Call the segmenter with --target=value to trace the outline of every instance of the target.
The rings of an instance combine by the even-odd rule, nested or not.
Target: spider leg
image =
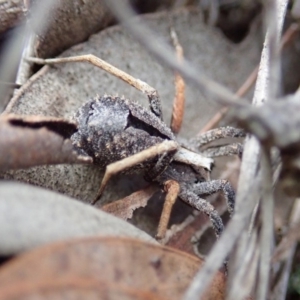
[[[223,222],[218,213],[210,203],[203,199],[199,197],[192,191],[187,188],[183,188],[179,195],[180,198],[188,204],[198,210],[205,213],[207,215],[208,215],[212,223],[215,233],[218,239],[224,228]]]
[[[71,62],[87,62],[93,65],[98,67],[124,81],[135,88],[148,96],[150,106],[150,110],[158,117],[162,120],[163,118],[162,113],[161,102],[157,90],[156,90],[145,82],[135,78],[132,76],[108,63],[103,60],[92,54],[88,54],[86,55],[82,55],[70,57],[65,57],[50,59],[45,59],[35,58],[31,57],[26,59],[30,62],[38,64],[57,64]]]
[[[229,213],[230,213],[231,216],[234,212],[235,202],[235,192],[231,185],[227,180],[223,180],[219,179],[220,180],[215,180],[202,182],[194,184],[192,186],[191,190],[197,195],[210,195],[215,193],[219,191],[223,191],[224,197],[225,197]]]
[[[110,164],[106,166],[106,170],[96,197],[92,203],[94,205],[98,200],[101,196],[102,193],[110,178],[114,175],[132,167],[156,156],[162,154],[175,151],[179,145],[173,141],[165,141],[161,143],[153,146],[147,149],[135,154],[131,156]]]
[[[162,213],[160,219],[156,236],[157,239],[161,239],[165,237],[166,232],[170,217],[173,206],[176,201],[177,198],[180,190],[180,187],[178,182],[173,180],[169,180],[164,183],[164,188],[167,193],[166,195]]]
[[[185,84],[184,80],[177,71],[176,73],[175,71],[175,96],[173,101],[173,105],[171,123],[170,127],[172,131],[176,134],[179,133],[180,129],[181,128],[183,119],[185,102]],[[172,41],[175,49],[178,61],[181,62],[183,59],[183,49],[178,40],[177,34],[173,28],[171,28],[170,32]]]
[[[226,127],[222,127],[210,130],[196,137],[189,140],[189,144],[191,144],[191,146],[199,148],[209,143],[219,139],[226,138],[230,137],[235,138],[245,137],[246,133],[245,134],[244,130],[228,126]]]
[[[204,156],[209,157],[227,156],[232,155],[238,155],[240,159],[242,157],[243,149],[243,145],[240,143],[233,143],[228,145],[222,146],[211,147],[201,152]]]
[[[182,187],[182,189],[179,195],[180,198],[188,204],[198,210],[204,213],[209,216],[211,222],[217,238],[221,235],[224,229],[223,221],[222,220],[218,213],[212,205],[204,199],[202,199],[193,191],[188,188],[190,187]],[[225,273],[227,273],[228,269],[228,262],[227,258],[224,262]],[[211,183],[209,182],[202,182],[205,183]],[[208,189],[204,189],[209,191],[209,186]]]

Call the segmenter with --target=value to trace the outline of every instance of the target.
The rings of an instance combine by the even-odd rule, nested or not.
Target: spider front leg
[[[212,205],[205,200],[200,198],[196,193],[192,190],[190,185],[182,185],[181,187],[181,191],[179,194],[180,198],[191,206],[198,210],[203,212],[207,215],[208,215],[211,222],[217,238],[219,238],[222,233],[224,229],[224,225],[222,220],[218,213]],[[224,262],[225,273],[229,272],[228,271],[228,262],[226,259]],[[200,185],[203,183],[207,183],[208,185],[206,190],[212,191],[213,189],[214,188],[210,189],[210,187],[209,182],[203,182],[198,185]],[[231,195],[228,197],[230,197],[235,195]],[[234,203],[233,201],[233,205],[234,207]]]
[[[227,126],[225,127],[221,127],[213,129],[201,134],[195,138],[190,139],[190,143],[191,143],[198,147],[201,147],[209,143],[219,139],[231,137],[232,138],[238,138],[245,137],[246,134],[244,130],[242,129]]]
[[[223,191],[224,196],[227,204],[228,210],[231,216],[234,212],[235,202],[235,192],[233,188],[230,183],[226,180],[218,179],[220,180],[215,180],[202,182],[193,184],[190,188],[196,195],[203,196],[207,196],[215,193],[221,191]]]
[[[200,198],[199,196],[205,196],[213,194],[219,191],[223,191],[226,200],[229,213],[232,215],[234,211],[235,201],[235,193],[230,183],[226,180],[211,180],[213,181],[208,181],[197,183],[196,184],[183,186],[179,196],[182,200],[186,202],[196,209],[203,212],[209,216],[212,223],[217,237],[220,235],[223,230],[224,226],[222,221],[220,217],[217,212],[212,205],[205,200]]]
[[[125,72],[117,68],[92,54],[88,54],[86,55],[81,55],[70,57],[63,57],[51,59],[44,59],[31,57],[26,58],[29,62],[43,65],[48,64],[48,65],[72,62],[87,62],[111,74],[127,83],[148,96],[151,112],[155,114],[159,118],[163,121],[162,107],[160,98],[156,89],[155,89],[142,80],[137,79]],[[174,133],[178,133],[181,127],[183,118],[185,101],[185,97],[184,93],[185,89],[185,84],[183,78],[177,73],[175,73],[175,99],[174,99],[171,125],[171,129]],[[180,44],[175,30],[172,27],[170,33],[173,45],[175,49],[177,57],[179,61],[183,61],[183,49]]]
[[[161,103],[157,90],[152,87],[145,82],[135,78],[127,73],[117,68],[92,54],[83,55],[70,57],[64,57],[52,59],[43,59],[31,57],[26,59],[30,62],[43,65],[47,64],[51,65],[54,64],[58,64],[72,62],[87,62],[97,67],[98,67],[107,72],[124,81],[138,90],[147,95],[148,99],[149,99],[150,109],[154,114],[162,120],[163,118],[162,112]]]
[[[240,158],[242,157],[243,151],[243,145],[240,143],[233,143],[228,145],[222,146],[210,147],[207,149],[200,152],[206,157],[211,157],[209,158],[223,156],[236,155]]]
[[[222,127],[210,130],[200,135],[195,138],[190,139],[188,142],[188,146],[194,148],[195,150],[200,148],[214,141],[225,138],[241,138],[246,136],[245,131],[241,129],[228,126],[226,127]],[[206,150],[200,152],[205,156],[210,157],[224,156],[233,155],[237,155],[241,157],[243,150],[243,146],[239,143],[234,143],[224,146],[219,146],[211,147]]]
[[[181,192],[179,193],[179,197],[185,202],[194,208],[208,215],[212,223],[215,233],[217,237],[218,238],[223,231],[224,227],[223,222],[218,213],[212,205],[204,199],[202,199],[187,186],[181,186]]]

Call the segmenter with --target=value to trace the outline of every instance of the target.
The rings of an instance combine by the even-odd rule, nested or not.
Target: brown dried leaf
[[[73,150],[72,143],[69,139],[72,134],[76,131],[77,125],[69,121],[58,118],[54,118],[39,116],[27,116],[5,115],[0,118],[0,170],[16,169],[25,168],[38,165],[47,164],[74,163],[83,163],[92,162],[92,158],[79,156]]]
[[[51,282],[64,282],[73,281],[74,285],[65,285],[65,289],[69,294],[73,290],[75,295],[77,283],[79,288],[88,280],[92,283],[89,290],[93,291],[93,282],[106,287],[109,295],[111,287],[114,290],[119,288],[133,290],[137,293],[148,295],[154,294],[154,299],[180,299],[202,262],[198,259],[182,252],[166,247],[157,246],[136,240],[120,238],[89,238],[54,244],[34,250],[9,262],[0,269],[0,299],[6,299],[7,289],[24,285],[29,282],[33,283],[32,293],[37,293],[37,286],[52,286]],[[222,273],[218,273],[206,294],[201,300],[215,300],[224,299],[225,291],[225,277]]]
[[[147,205],[148,201],[154,194],[158,189],[153,185],[138,191],[124,198],[105,205],[101,207],[101,211],[102,210],[115,216],[125,220],[130,219],[132,218],[133,214],[133,213],[136,209],[144,207]]]
[[[52,278],[50,282],[19,282],[18,287],[14,286],[10,286],[0,291],[0,299],[28,300],[49,299],[57,300],[62,299],[66,299],[73,300],[71,299],[106,300],[154,300],[152,299],[162,300],[166,299],[149,292],[141,292],[135,291],[132,287],[131,289],[120,286],[110,285],[106,283],[104,284],[89,278],[87,279],[72,278],[71,276],[65,279],[60,279]]]

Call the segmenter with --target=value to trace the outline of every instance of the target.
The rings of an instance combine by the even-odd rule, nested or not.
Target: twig
[[[286,293],[288,286],[288,282],[293,259],[296,248],[296,244],[297,246],[295,235],[298,236],[298,240],[300,238],[299,233],[300,211],[300,199],[298,198],[295,202],[293,206],[292,212],[290,218],[290,226],[293,227],[285,236],[282,241],[277,248],[272,258],[273,263],[277,261],[282,259],[286,259],[283,266],[280,270],[280,274],[276,276],[277,279],[272,290],[271,299],[278,300],[282,300],[286,299]]]
[[[257,66],[238,90],[235,94],[235,95],[239,97],[243,97],[250,89],[254,84],[257,78],[258,69],[259,67]],[[228,107],[224,107],[214,115],[203,127],[198,134],[199,135],[215,127],[222,119],[228,110]]]
[[[254,84],[257,78],[257,74],[258,72],[259,66],[257,66],[238,90],[235,94],[235,95],[239,97],[243,97],[250,89]],[[206,123],[198,134],[199,135],[215,127],[223,118],[228,110],[228,107],[224,107],[219,111]],[[299,30],[299,26],[297,23],[293,23],[287,29],[282,37],[281,42],[281,51],[295,38],[296,34]]]
[[[22,86],[21,85],[13,82],[4,82],[0,81],[0,85],[3,85],[14,88],[14,89],[18,89]]]
[[[171,121],[171,126],[170,126],[173,133],[178,134],[181,128],[183,120],[184,115],[185,101],[185,83],[183,79],[177,71],[175,74],[175,96],[173,102],[173,107]],[[176,33],[172,26],[170,31],[173,44],[174,45],[178,61],[181,62],[184,56],[183,49],[178,40],[177,34]]]
[[[266,101],[274,101],[278,95],[280,83],[280,58],[279,54],[280,50],[280,36],[284,15],[278,13],[279,10],[286,11],[287,1],[278,1],[266,0],[265,6],[266,16],[266,24],[268,29],[266,37],[265,50],[262,55],[265,55],[265,60],[263,56],[261,67],[265,68],[266,73],[264,91]],[[262,171],[264,174],[264,197],[262,200],[262,224],[260,246],[261,252],[259,270],[259,277],[257,291],[257,300],[265,300],[269,291],[270,260],[273,234],[273,212],[274,200],[272,194],[272,173],[270,153],[270,149],[264,149],[262,157]]]
[[[20,25],[16,30],[12,39],[6,46],[4,50],[4,53],[0,59],[0,80],[6,82],[10,82],[14,75],[15,70],[17,69],[23,48],[24,40],[27,40],[30,34],[30,30],[28,26],[24,26]],[[34,24],[35,28],[40,28],[41,31],[47,25],[46,21],[50,18],[46,18],[46,16],[53,11],[59,1],[55,0],[56,1],[45,0],[47,1],[37,1],[31,12],[32,21]],[[2,112],[6,105],[5,101],[6,97],[7,87],[8,86],[0,85],[0,112]]]
[[[235,256],[238,261],[242,262],[241,267],[236,266],[236,269],[230,270],[235,276],[231,278],[232,282],[229,282],[228,289],[228,293],[227,300],[246,299],[246,297],[250,295],[254,283],[256,278],[258,259],[259,261],[259,250],[257,244],[258,237],[256,231],[249,237],[245,232],[238,243],[242,246],[236,248]]]
[[[212,99],[223,105],[228,105],[245,106],[245,100],[241,99],[235,95],[226,88],[219,84],[204,76],[202,72],[198,72],[192,65],[185,60],[179,62],[174,53],[166,43],[160,39],[150,31],[140,22],[137,25],[136,20],[131,20],[135,15],[128,3],[128,1],[122,0],[105,0],[107,6],[111,9],[114,14],[129,32],[137,39],[140,44],[144,46],[147,51],[170,68],[179,73],[199,90],[206,95],[206,99]]]
[[[273,219],[274,203],[272,187],[272,169],[271,164],[270,153],[269,149],[265,149],[262,152],[262,161],[261,166],[263,174],[263,195],[261,203],[262,211],[262,226],[260,240],[260,251],[259,278],[259,282],[257,291],[257,295],[256,299],[261,300],[266,300],[269,288],[270,261],[271,255],[271,251],[273,243]]]
[[[25,46],[23,50],[22,55],[17,74],[16,81],[18,84],[23,85],[30,77],[32,72],[30,63],[24,59],[27,57],[32,56],[34,55],[33,51],[35,40],[36,40],[35,35],[32,31]]]
[[[278,95],[281,84],[281,76],[280,67],[281,63],[280,54],[280,38],[281,30],[283,23],[283,17],[279,17],[277,12],[280,8],[279,5],[285,4],[284,1],[265,0],[265,17],[264,22],[267,29],[266,41],[267,51],[266,51],[268,58],[264,61],[266,61],[269,72],[268,97],[268,101],[274,101]]]
[[[239,237],[242,235],[250,219],[251,213],[255,205],[258,193],[257,188],[258,188],[257,181],[258,176],[257,173],[260,149],[258,142],[253,136],[246,140],[238,187],[236,202],[236,212],[226,229],[215,246],[212,250],[201,270],[196,275],[192,283],[185,296],[184,300],[196,300],[203,294],[211,280],[213,275],[221,265],[223,260],[226,258]],[[266,38],[265,46],[263,50],[262,55],[259,72],[254,95],[253,104],[256,105],[262,104],[268,97],[268,74],[269,70],[267,61],[269,60],[267,53],[269,45]],[[281,28],[286,9],[287,0],[278,1],[281,6],[277,18]]]
[[[300,224],[300,199],[298,198],[295,202],[293,206],[292,213],[290,220],[290,229],[277,247],[273,255],[272,262],[275,263],[287,258],[289,256],[289,252],[293,247],[296,241],[300,240],[300,234],[299,230]]]

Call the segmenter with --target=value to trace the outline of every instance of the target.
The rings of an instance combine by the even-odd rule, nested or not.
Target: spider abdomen
[[[78,130],[71,138],[76,149],[82,153],[93,157],[94,163],[103,168],[111,163],[133,155],[142,151],[165,140],[171,140],[175,138],[167,126],[157,117],[152,113],[141,106],[126,99],[108,96],[102,96],[87,102],[79,109],[74,118],[78,125]],[[132,168],[132,170],[143,169],[149,169],[154,165],[158,158],[158,156]]]

